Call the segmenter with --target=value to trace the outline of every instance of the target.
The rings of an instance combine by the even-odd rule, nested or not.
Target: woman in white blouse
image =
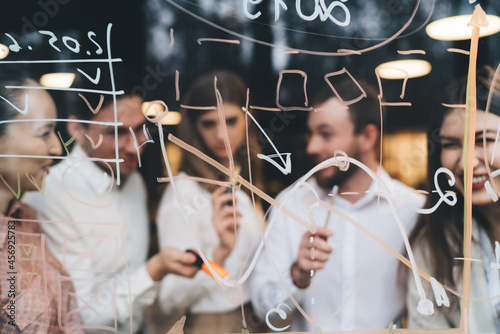
[[[260,240],[263,221],[259,203],[254,205],[247,189],[235,185],[234,200],[231,187],[223,187],[185,177],[194,177],[219,181],[231,181],[227,176],[192,154],[184,152],[178,177],[175,181],[176,191],[169,184],[162,198],[157,219],[160,247],[169,246],[197,250],[197,244],[208,259],[225,268],[230,275],[227,279],[237,281],[246,273]],[[241,169],[240,175],[246,180],[250,180],[244,112],[242,108],[246,103],[246,86],[237,75],[227,72],[216,72],[199,78],[188,91],[183,102],[182,119],[179,129],[179,138],[228,168],[230,163],[229,152],[231,152],[236,169]],[[241,290],[225,287],[201,270],[193,279],[170,277],[163,279],[159,303],[165,315],[186,315],[185,333],[209,333],[241,332],[244,322],[250,331],[259,330],[258,322],[252,312],[247,284],[243,282]],[[259,186],[259,160],[255,157],[259,151],[255,136],[250,132],[249,141],[253,184]],[[219,115],[220,110],[225,116],[225,130]],[[230,146],[226,147],[224,138],[227,134]],[[245,321],[243,321],[241,304],[244,305]],[[217,110],[218,95],[221,109]]]

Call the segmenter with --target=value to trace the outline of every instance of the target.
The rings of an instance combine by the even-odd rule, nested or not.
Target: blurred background
[[[77,64],[65,61],[73,59],[105,59],[110,51],[112,57],[123,59],[123,63],[137,75],[135,89],[148,101],[163,100],[171,111],[178,111],[183,94],[196,77],[204,73],[218,69],[228,69],[240,74],[247,81],[253,105],[277,109],[273,111],[255,110],[255,116],[280,152],[292,152],[292,174],[284,175],[269,163],[265,163],[265,191],[272,196],[312,168],[305,155],[307,112],[295,109],[305,105],[307,93],[326,83],[324,75],[346,69],[356,80],[364,80],[378,87],[376,68],[385,62],[412,59],[425,61],[424,73],[407,81],[404,98],[400,98],[403,79],[381,79],[385,101],[411,103],[411,106],[392,106],[387,108],[383,136],[382,164],[392,175],[417,188],[425,182],[427,145],[425,133],[428,116],[443,102],[439,92],[452,80],[467,73],[469,56],[448,49],[469,50],[470,40],[436,40],[425,31],[429,23],[452,16],[472,14],[475,5],[480,4],[487,14],[500,15],[500,0],[478,0],[471,4],[469,0],[347,0],[338,1],[236,0],[145,0],[141,1],[41,0],[36,1],[8,1],[0,13],[0,56],[5,61],[48,59],[61,61],[48,64],[25,64],[38,75],[61,72],[80,74],[76,69]],[[500,34],[494,33],[480,39],[478,66],[486,64],[496,68],[500,59]],[[150,144],[142,171],[150,183],[156,183],[156,177],[164,175],[157,138],[154,144]],[[259,142],[265,155],[275,153],[265,136],[259,135]],[[177,165],[181,152],[169,144],[168,151],[172,165]],[[68,107],[63,95],[55,91],[54,96],[60,104],[61,118]],[[173,113],[165,129],[175,134],[177,121]],[[108,24],[112,24],[108,50],[106,35]],[[332,10],[325,13],[319,4],[325,4]],[[341,49],[352,50],[350,54],[338,54]],[[280,73],[283,81],[278,92]],[[411,50],[420,50],[413,54],[405,54]],[[451,25],[448,30],[457,31]]]

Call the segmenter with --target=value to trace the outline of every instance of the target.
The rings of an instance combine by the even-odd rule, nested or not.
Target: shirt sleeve
[[[300,289],[295,286],[291,277],[291,266],[296,260],[298,255],[299,243],[296,241],[301,239],[304,231],[297,227],[298,223],[284,213],[280,212],[277,208],[273,208],[269,220],[269,225],[265,233],[265,245],[259,258],[253,273],[251,281],[251,287],[252,303],[257,314],[260,318],[265,319],[268,312],[274,313],[278,312],[278,309],[289,313],[295,309],[295,305],[291,297],[298,303],[301,304],[304,298],[304,294],[307,289]]]
[[[131,271],[125,266],[118,267],[116,271],[99,274],[92,270],[67,270],[72,279],[73,284],[78,297],[78,303],[83,323],[87,326],[95,327],[96,333],[102,332],[101,327],[114,328],[116,322],[118,327],[128,328],[132,314],[134,331],[138,329],[142,324],[143,315],[145,308],[153,303],[158,293],[159,284],[154,282],[149,275],[144,263]],[[77,211],[72,211],[72,202],[65,197],[64,189],[59,189],[57,184],[53,184],[51,189],[47,189],[43,198],[39,193],[29,193],[22,199],[36,209],[50,249],[62,264],[62,252],[64,245],[61,237],[62,233],[75,233],[72,224],[62,224],[44,223],[43,220],[52,221],[67,222],[88,221],[83,217],[78,217]],[[67,261],[75,260],[80,256],[75,249],[66,246],[64,253]],[[93,329],[88,329],[87,333],[93,333]]]
[[[211,212],[207,206],[211,205],[210,201],[202,198],[199,192],[194,191],[192,182],[178,183],[180,200],[178,201],[172,188],[168,187],[162,199],[160,206],[157,220],[159,241],[160,247],[174,247],[181,250],[191,249],[196,250],[195,236],[190,234],[190,229],[195,231],[195,233],[203,233],[198,229],[204,224],[211,224],[211,216],[206,212]],[[220,289],[222,294],[222,289],[215,280],[205,273],[200,270],[193,278],[187,278],[176,275],[167,275],[162,281],[159,296],[159,302],[164,312],[169,313],[177,312],[189,309],[190,306],[215,289]],[[184,216],[186,217],[191,228],[187,227]],[[206,254],[211,259],[212,254]],[[185,216],[182,213],[184,210]]]

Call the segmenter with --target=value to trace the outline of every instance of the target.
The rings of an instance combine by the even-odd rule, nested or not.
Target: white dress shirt
[[[173,188],[169,185],[162,197],[157,221],[160,247],[172,246],[182,250],[191,249],[196,250],[195,238],[209,261],[213,259],[213,253],[219,244],[219,237],[212,223],[213,210],[211,200],[211,194],[196,181],[179,179],[175,181],[179,203],[177,200]],[[231,300],[238,293],[231,288],[223,289],[212,277],[200,270],[193,279],[172,275],[167,276],[162,281],[159,300],[161,306],[166,313],[172,313],[189,311],[194,314],[209,313],[220,313],[236,310],[239,306],[237,299]],[[225,261],[224,268],[231,276],[227,279],[238,281],[244,274],[254,256],[254,251],[260,242],[262,222],[250,199],[243,190],[236,190],[237,209],[241,214],[236,245]],[[245,303],[250,301],[250,291],[246,282],[242,286],[243,299],[239,301]],[[184,221],[181,209],[189,219],[189,227]],[[187,176],[184,172],[178,176]]]
[[[134,171],[118,188],[115,180],[86,156],[81,147],[77,146],[71,151],[71,159],[63,161],[51,169],[46,181],[46,185],[43,198],[39,192],[27,193],[23,200],[34,207],[42,220],[53,221],[42,223],[48,246],[70,274],[73,280],[82,317],[87,333],[102,333],[116,328],[119,333],[130,333],[130,315],[133,315],[133,333],[142,326],[143,310],[154,301],[158,291],[158,285],[153,281],[145,269],[149,240],[149,226],[146,202],[147,198],[144,184],[139,174]]]
[[[387,328],[391,321],[396,322],[403,311],[405,302],[404,288],[397,284],[398,259],[382,246],[347,221],[334,213],[330,215],[328,228],[335,233],[328,240],[333,249],[325,268],[314,273],[311,285],[305,289],[299,289],[293,284],[291,276],[291,266],[297,259],[300,241],[307,228],[273,207],[270,217],[266,245],[255,270],[251,286],[253,307],[261,317],[265,318],[268,311],[271,325],[277,327],[273,322],[279,312],[286,311],[290,313],[287,306],[293,310],[293,319],[291,323],[291,330],[296,331],[313,332],[317,326],[323,331],[339,331]],[[379,187],[377,182],[372,182],[370,188],[362,198],[353,204],[337,194],[334,207],[347,215],[388,243],[392,248],[399,252],[403,250],[403,239],[386,196],[382,194],[378,196]],[[395,180],[390,179],[385,172],[381,171],[382,178],[391,191],[400,217],[408,234],[414,225],[417,217],[416,209],[422,207],[424,199],[410,188]],[[300,186],[285,204],[292,188],[285,189],[278,197],[278,201],[308,222],[310,221],[304,201],[304,195],[313,195],[310,187]],[[322,207],[313,205],[311,211],[318,226],[324,226],[328,210]],[[318,186],[313,178],[306,183],[315,190],[323,202],[330,203],[330,198],[327,193]],[[298,311],[286,292],[289,291],[309,318],[308,319]]]

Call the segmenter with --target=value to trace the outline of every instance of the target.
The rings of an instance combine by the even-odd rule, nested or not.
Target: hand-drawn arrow
[[[186,318],[186,316],[182,316],[174,325],[166,334],[183,334],[184,332],[184,326]]]
[[[465,204],[464,209],[464,258],[471,258],[472,219],[472,201],[471,203],[473,169],[472,164],[474,159],[475,139],[476,115],[476,71],[479,35],[481,27],[488,27],[488,21],[485,13],[482,9],[480,5],[476,5],[471,20],[467,25],[473,27],[472,32],[469,63],[469,68],[467,84],[465,117],[464,152],[464,200]],[[464,261],[463,274],[463,294],[461,306],[461,328],[467,328],[469,313],[470,283],[471,273],[471,265],[470,261]]]
[[[267,161],[277,168],[285,175],[291,173],[292,166],[290,156],[291,158],[291,153],[280,153],[266,133],[262,128],[255,118],[249,113],[245,107],[242,107],[242,110],[252,119],[259,129],[264,135],[271,145],[277,154],[269,155],[257,154],[257,157],[266,161]],[[275,160],[271,159],[277,157],[279,157],[283,165],[284,166],[280,166],[278,162],[274,161]],[[286,162],[283,158],[284,155],[286,158]]]

